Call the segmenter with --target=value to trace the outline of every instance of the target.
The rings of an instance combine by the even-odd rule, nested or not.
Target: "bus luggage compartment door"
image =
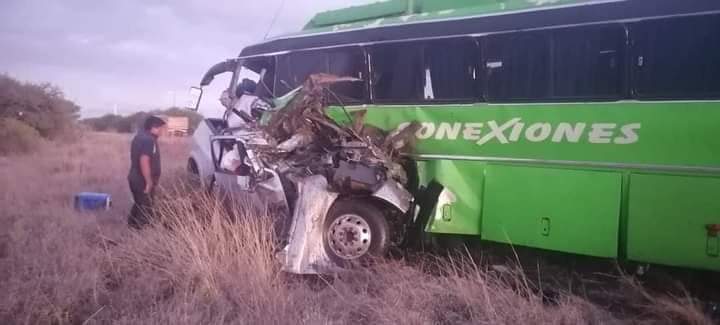
[[[720,177],[681,176],[650,174],[631,174],[630,179],[627,237],[627,258],[633,261],[720,271],[720,260],[718,246],[720,239]]]
[[[586,171],[567,169],[497,165],[489,165],[486,170],[482,224],[482,236],[484,240],[592,256],[612,258],[617,257],[619,222],[621,204],[622,174],[609,171]]]

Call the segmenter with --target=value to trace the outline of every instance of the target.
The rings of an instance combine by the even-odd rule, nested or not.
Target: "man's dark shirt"
[[[157,142],[157,137],[145,131],[141,131],[136,134],[131,143],[131,148],[130,152],[131,158],[131,165],[128,177],[128,179],[131,183],[140,185],[141,183],[144,188],[145,181],[140,168],[140,159],[141,155],[146,155],[150,157],[151,176],[155,185],[157,184],[161,174],[160,152]]]

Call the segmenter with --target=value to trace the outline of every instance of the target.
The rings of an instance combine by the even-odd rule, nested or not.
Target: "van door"
[[[250,191],[252,179],[250,173],[243,173],[241,168],[234,170],[225,169],[222,165],[223,159],[228,159],[230,154],[236,154],[241,161],[245,154],[244,147],[237,145],[237,141],[230,136],[222,136],[211,139],[211,148],[215,170],[214,174],[215,180],[215,186],[222,192],[229,194],[236,193],[240,191]],[[239,151],[236,153],[232,153],[233,150]]]

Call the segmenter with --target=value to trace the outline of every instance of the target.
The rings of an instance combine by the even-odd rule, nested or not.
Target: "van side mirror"
[[[188,100],[186,104],[186,109],[190,109],[191,110],[196,111],[199,109],[199,105],[202,98],[203,93],[203,89],[200,87],[191,87],[189,91],[189,95]]]

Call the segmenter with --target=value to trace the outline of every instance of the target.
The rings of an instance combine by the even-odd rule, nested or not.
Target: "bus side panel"
[[[473,235],[480,235],[481,202],[483,186],[484,163],[465,161],[436,160],[432,161],[422,161],[418,164],[420,184],[426,186],[433,181],[449,192],[450,200],[445,203],[440,203],[433,212],[426,228],[428,232],[439,233]]]
[[[629,260],[720,271],[720,235],[708,231],[707,225],[720,224],[720,178],[642,174],[631,174],[630,183],[627,238],[627,255]]]
[[[482,236],[484,240],[592,256],[613,258],[617,257],[618,247],[619,219],[621,204],[622,174],[614,172],[594,171],[496,165],[489,165],[486,169],[482,226]]]

